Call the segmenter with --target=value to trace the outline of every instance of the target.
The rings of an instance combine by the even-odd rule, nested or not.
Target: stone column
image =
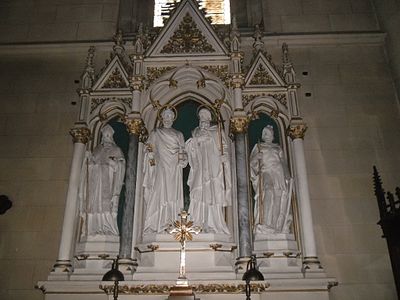
[[[308,183],[306,165],[305,160],[303,140],[307,126],[303,123],[289,125],[288,134],[292,140],[293,146],[294,162],[295,172],[297,184],[299,213],[300,217],[301,232],[303,252],[303,267],[304,271],[323,271],[317,256],[312,216]]]
[[[234,134],[235,140],[235,151],[236,165],[237,187],[238,214],[239,232],[239,256],[237,264],[244,260],[248,260],[252,253],[251,232],[250,222],[249,199],[248,164],[248,152],[246,148],[246,136],[249,120],[247,116],[233,116],[230,121],[230,131]]]
[[[80,127],[76,126],[70,130],[70,134],[72,135],[74,144],[73,154],[70,172],[70,174],[67,195],[64,215],[61,239],[58,258],[53,268],[53,273],[60,273],[64,274],[72,271],[72,264],[71,262],[73,253],[72,252],[74,244],[74,238],[77,220],[78,196],[78,191],[80,180],[81,170],[86,148],[86,144],[90,137],[90,130],[85,127]]]
[[[142,119],[138,118],[132,118],[128,116],[125,122],[126,125],[130,134],[129,141],[129,146],[127,164],[125,181],[126,193],[122,221],[122,225],[120,239],[120,250],[119,254],[120,258],[119,262],[121,270],[133,272],[137,264],[132,257],[133,220],[134,216],[135,199],[136,191],[137,171],[138,151],[139,141],[144,129],[144,124]]]

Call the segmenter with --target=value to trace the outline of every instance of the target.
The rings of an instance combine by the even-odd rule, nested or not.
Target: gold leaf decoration
[[[130,97],[100,97],[98,98],[91,98],[90,103],[90,113],[91,113],[100,105],[108,101],[116,101],[126,103],[130,108],[132,104],[132,98]]]
[[[175,68],[175,66],[165,66],[163,67],[147,67],[147,78],[150,83],[154,81],[160,77],[167,72]]]
[[[151,284],[147,285],[120,285],[118,289],[119,293],[123,294],[144,295],[164,295],[169,294],[171,286],[164,284]],[[245,292],[245,284],[196,284],[191,286],[194,292],[200,294],[212,294],[216,293],[221,294],[240,294]],[[266,291],[270,285],[267,283],[256,283],[258,284],[250,283],[251,293],[261,293]],[[112,285],[100,285],[100,288],[108,294],[112,294],[114,286]]]
[[[273,98],[286,107],[287,107],[287,98],[286,93],[282,92],[284,93],[268,93],[250,94],[246,94],[242,96],[242,103],[243,107],[245,107],[257,97],[262,96],[266,96],[271,97]]]
[[[259,64],[255,72],[253,77],[250,82],[250,85],[276,85],[275,81],[264,66],[265,65]]]
[[[119,69],[117,68],[115,68],[107,79],[105,83],[103,84],[102,88],[112,89],[119,88],[126,88],[128,87]]]
[[[178,28],[174,33],[166,45],[162,48],[161,53],[171,54],[194,53],[206,53],[215,52],[215,50],[202,33],[197,27],[196,23],[193,20],[188,12],[184,17]]]

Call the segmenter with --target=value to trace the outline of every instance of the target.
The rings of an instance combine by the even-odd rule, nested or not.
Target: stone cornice
[[[387,34],[380,31],[366,31],[364,32],[343,32],[313,33],[267,34],[262,38],[266,46],[272,46],[281,47],[284,41],[292,46],[308,46],[345,45],[370,44],[380,45],[384,43]],[[36,53],[51,52],[58,53],[85,52],[91,46],[95,46],[97,51],[109,51],[114,44],[112,41],[96,40],[91,41],[61,42],[14,43],[7,43],[0,44],[0,54],[13,54]],[[253,37],[245,33],[241,36],[242,44],[247,42],[252,43]]]

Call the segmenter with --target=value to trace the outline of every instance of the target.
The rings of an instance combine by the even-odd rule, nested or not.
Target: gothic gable
[[[201,55],[227,55],[228,51],[213,29],[209,22],[199,9],[196,3],[192,0],[183,0],[178,6],[175,11],[154,42],[148,50],[146,56],[150,57],[167,56],[185,56],[192,55],[196,56]]]
[[[129,84],[128,75],[118,55],[115,55],[105,68],[101,73],[93,88],[94,91],[99,90],[103,91],[119,89],[129,89]]]
[[[249,88],[259,87],[274,86],[272,87],[281,86],[286,86],[285,82],[282,78],[278,71],[271,61],[260,51],[259,51],[254,60],[246,76],[245,81],[245,86]]]

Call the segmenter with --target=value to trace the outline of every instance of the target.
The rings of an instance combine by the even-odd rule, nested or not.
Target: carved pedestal
[[[196,240],[192,241],[186,245],[186,264],[187,276],[189,280],[222,279],[236,279],[233,265],[235,244],[231,242],[231,237],[226,235],[206,234],[200,234],[196,236]],[[155,278],[162,280],[169,280],[176,277],[179,273],[179,261],[180,247],[169,235],[161,234],[145,236],[143,243],[134,248],[138,253],[138,267],[133,277],[134,280],[152,280]]]
[[[254,248],[254,254],[256,254],[259,265],[259,269],[263,274],[265,278],[303,278],[302,269],[302,263],[297,243],[293,234],[262,234],[258,233],[255,235]]]

